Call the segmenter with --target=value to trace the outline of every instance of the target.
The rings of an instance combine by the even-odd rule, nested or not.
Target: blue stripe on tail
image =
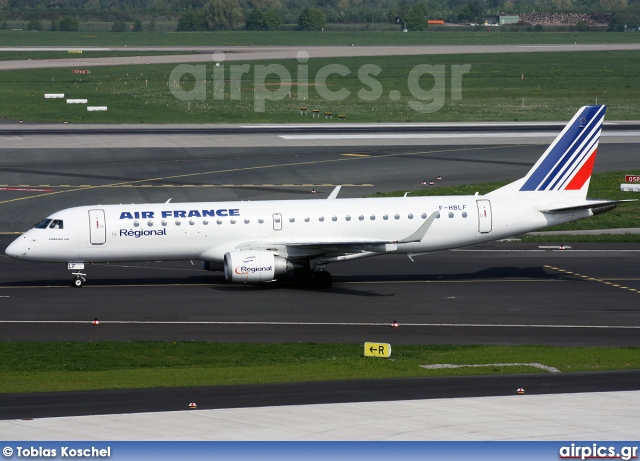
[[[569,183],[574,175],[579,171],[579,167],[592,152],[599,139],[603,120],[606,110],[606,106],[587,106],[574,117],[563,133],[536,169],[531,174],[520,190],[525,191],[552,190],[561,190]]]

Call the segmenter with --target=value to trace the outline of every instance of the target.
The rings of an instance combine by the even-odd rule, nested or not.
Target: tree
[[[278,12],[273,9],[271,9],[263,13],[263,18],[265,26],[265,30],[271,31],[275,31],[280,30],[282,23],[282,19]]]
[[[469,0],[459,11],[458,16],[458,20],[461,22],[475,23],[482,24],[484,19],[484,13],[486,8],[486,4],[480,0]]]
[[[210,0],[210,1],[205,8],[206,16],[210,26],[214,30],[229,30],[240,29],[245,22],[241,7],[238,0]]]
[[[79,27],[79,21],[76,17],[70,16],[65,16],[59,20],[58,27],[60,31],[78,31]]]
[[[427,29],[427,17],[428,13],[426,4],[423,2],[418,2],[411,8],[405,17],[405,22],[407,30],[412,31],[421,31]]]
[[[600,0],[600,6],[606,11],[622,11],[626,9],[628,5],[627,0]]]
[[[136,32],[141,32],[143,29],[142,22],[140,19],[136,19],[134,22],[133,31]]]
[[[254,9],[249,15],[246,20],[245,29],[251,31],[258,31],[265,30],[265,25],[263,15],[261,12],[256,9]]]
[[[177,27],[177,31],[197,31],[208,30],[207,21],[203,11],[199,11],[190,9],[184,12],[180,15]]]
[[[40,21],[36,19],[33,19],[29,21],[28,26],[28,30],[33,31],[39,31],[44,30]]]
[[[304,8],[300,14],[298,20],[298,30],[305,31],[316,31],[323,30],[326,24],[326,16],[321,10],[313,8]]]

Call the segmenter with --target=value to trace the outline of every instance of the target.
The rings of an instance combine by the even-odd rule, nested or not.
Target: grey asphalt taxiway
[[[332,288],[322,291],[284,281],[263,286],[230,285],[220,273],[201,271],[198,262],[139,262],[87,266],[88,282],[82,290],[69,287],[70,278],[64,265],[27,263],[0,256],[0,341],[204,340],[209,341],[293,342],[300,341],[361,343],[370,340],[398,344],[539,344],[577,346],[640,346],[640,326],[638,261],[640,244],[616,244],[530,244],[499,242],[475,247],[425,255],[412,262],[405,256],[389,256],[329,266],[336,280]],[[446,143],[423,145],[420,140],[395,145],[393,138],[379,140],[376,146],[360,146],[357,139],[338,145],[301,140],[293,146],[285,138],[270,136],[277,148],[234,146],[207,147],[187,145],[192,137],[171,134],[173,144],[164,148],[64,145],[61,137],[56,147],[3,146],[0,164],[0,245],[2,249],[22,231],[57,209],[83,204],[173,201],[325,198],[335,185],[344,185],[340,197],[368,196],[378,191],[417,189],[422,181],[442,177],[433,187],[488,181],[512,180],[524,175],[544,150],[545,138],[506,140],[488,145]],[[10,395],[0,400],[0,419],[104,413],[94,403],[105,398],[111,403],[103,409],[132,412],[172,410],[188,396],[181,390],[160,390],[148,400],[135,391],[34,397],[30,406],[24,396]],[[326,393],[299,385],[249,389],[195,390],[236,404],[254,406],[352,401],[362,383],[323,384]],[[376,383],[372,388],[390,386],[396,398],[458,397],[462,395],[495,395],[495,389],[511,389],[519,378],[502,377],[486,387],[473,380],[443,386],[443,393],[425,391],[432,381]],[[640,383],[633,371],[616,380],[613,374],[591,381],[573,374],[574,380],[541,375],[528,386],[543,392],[554,387],[575,392],[636,390]],[[636,142],[602,142],[595,171],[615,171],[636,167]],[[28,142],[40,135],[25,135],[9,142]],[[371,393],[362,400],[381,400],[382,391]],[[401,391],[403,385],[423,391]],[[292,399],[297,394],[311,398]]]

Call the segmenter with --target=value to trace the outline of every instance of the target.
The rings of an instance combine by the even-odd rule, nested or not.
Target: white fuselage
[[[222,262],[226,252],[258,243],[264,248],[272,247],[283,257],[293,256],[292,251],[314,253],[312,246],[350,245],[354,247],[362,246],[376,254],[388,252],[419,253],[460,247],[499,239],[590,216],[589,209],[554,215],[539,213],[540,201],[525,197],[444,196],[440,197],[422,197],[316,200],[171,203],[91,206],[70,208],[55,213],[48,218],[60,222],[62,228],[32,228],[11,244],[6,251],[8,255],[19,259],[49,262],[103,262],[116,261],[200,259],[212,262]],[[396,243],[414,234],[432,213],[440,213],[421,240],[408,243]]]

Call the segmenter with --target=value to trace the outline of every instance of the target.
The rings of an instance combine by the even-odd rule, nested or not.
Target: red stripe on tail
[[[580,190],[584,185],[591,175],[597,152],[597,147],[592,153],[589,158],[565,188],[565,190]]]

